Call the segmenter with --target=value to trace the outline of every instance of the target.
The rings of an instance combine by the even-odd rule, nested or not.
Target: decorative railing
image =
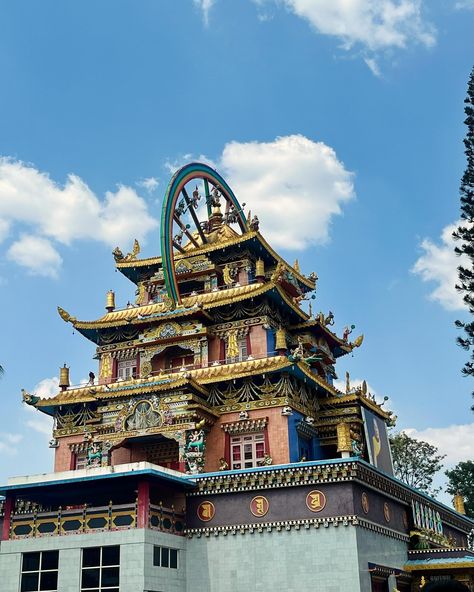
[[[179,535],[183,534],[185,523],[184,519],[185,517],[183,513],[176,513],[173,506],[170,508],[166,508],[160,504],[161,505],[156,505],[150,504],[149,511],[149,528]]]
[[[138,521],[137,517],[138,511],[136,503],[119,505],[111,503],[107,506],[91,507],[86,505],[79,507],[65,509],[60,507],[57,511],[24,513],[12,513],[10,527],[10,539],[35,538],[49,536],[58,536],[105,531],[133,529],[137,527]],[[175,513],[173,508],[150,505],[149,510],[149,528],[181,535],[184,528],[184,515]]]

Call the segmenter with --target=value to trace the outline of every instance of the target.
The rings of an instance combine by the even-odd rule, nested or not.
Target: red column
[[[149,523],[149,516],[150,494],[150,485],[148,481],[139,481],[138,486],[138,492],[137,515],[137,528],[147,528]]]
[[[247,355],[251,355],[252,353],[251,343],[250,332],[249,332],[246,337]]]
[[[13,510],[14,502],[14,497],[7,494],[5,501],[4,510],[4,517],[2,533],[1,540],[8,540],[10,535],[11,515]]]
[[[224,453],[224,458],[227,463],[229,468],[231,467],[231,455],[230,438],[230,434],[227,432],[225,432]]]

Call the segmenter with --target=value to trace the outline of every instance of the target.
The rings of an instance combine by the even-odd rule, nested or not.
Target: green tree
[[[431,486],[435,475],[442,467],[442,461],[446,455],[438,455],[438,448],[424,441],[412,438],[403,432],[391,435],[390,439],[395,475],[401,480],[407,484],[433,496],[439,492],[441,488],[435,489]]]
[[[459,283],[455,287],[463,296],[463,300],[467,306],[471,316],[474,316],[474,67],[469,78],[464,111],[466,116],[465,123],[467,127],[467,132],[464,140],[465,152],[467,162],[465,171],[461,180],[460,193],[461,223],[453,233],[453,237],[458,243],[454,250],[458,256],[463,255],[468,262],[467,266],[461,264],[458,268]],[[474,376],[474,321],[467,322],[456,320],[456,326],[463,331],[463,335],[457,338],[457,343],[464,349],[469,352],[469,357],[462,370],[464,376]]]
[[[466,461],[460,462],[452,469],[445,472],[445,473],[448,478],[448,483],[446,491],[452,495],[459,493],[464,497],[465,503],[466,514],[472,518],[474,518],[474,461]]]

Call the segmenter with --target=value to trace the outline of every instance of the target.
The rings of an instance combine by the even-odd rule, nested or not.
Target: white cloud
[[[130,245],[134,238],[141,240],[153,229],[157,228],[157,223],[148,212],[146,203],[133,189],[120,185],[116,191],[107,192],[104,199],[99,199],[83,180],[75,175],[69,175],[64,186],[60,186],[45,173],[28,164],[8,158],[0,158],[0,234],[17,223],[31,228],[34,235],[68,245],[75,240],[96,240],[113,247],[117,245]],[[49,253],[49,260],[54,261],[53,248],[52,244]],[[18,260],[22,254],[21,247],[15,247],[14,251],[20,249],[20,254],[13,260]],[[25,264],[31,269],[31,262]]]
[[[26,427],[45,435],[49,438],[51,438],[53,426],[53,419],[49,416],[41,412],[29,405],[24,405],[24,408],[29,417],[25,421]],[[56,395],[59,391],[59,379],[56,377],[42,379],[32,390],[32,394],[33,394],[42,398],[50,398]]]
[[[440,428],[429,428],[422,430],[418,430],[414,428],[409,428],[403,430],[408,436],[425,441],[435,446],[439,449],[440,454],[446,454],[446,459],[442,462],[446,465],[452,466],[461,461],[472,460],[474,457],[474,423],[469,424],[453,425]]]
[[[419,275],[424,282],[433,282],[437,283],[437,287],[431,292],[430,299],[439,302],[446,310],[461,310],[466,307],[462,300],[462,295],[456,291],[455,286],[458,281],[457,267],[460,265],[469,266],[469,261],[464,256],[458,257],[454,252],[455,242],[452,237],[452,233],[460,222],[444,227],[441,236],[441,244],[436,244],[429,239],[424,239],[420,245],[424,252],[418,259],[412,269],[412,272]]]
[[[34,394],[42,398],[50,398],[58,394],[59,390],[59,381],[58,377],[54,377],[50,378],[46,378],[39,382],[35,387],[33,391]]]
[[[0,453],[4,454],[12,455],[17,454],[18,450],[17,444],[21,441],[23,437],[21,434],[5,433],[0,433]]]
[[[10,247],[7,252],[8,259],[28,269],[31,274],[56,278],[62,262],[62,260],[60,256],[49,240],[41,237],[30,235],[22,235],[19,240],[15,241]]]
[[[364,60],[366,64],[374,75],[378,77],[382,76],[381,75],[381,71],[379,66],[377,62],[374,58],[369,58],[365,57]]]
[[[10,227],[9,223],[6,220],[0,219],[0,243],[3,242],[8,235]]]
[[[194,4],[202,11],[203,20],[205,25],[208,26],[209,24],[209,14],[211,9],[215,2],[215,0],[194,0]]]
[[[455,8],[458,9],[467,9],[474,10],[474,0],[461,0],[457,2],[456,1]]]
[[[422,0],[279,0],[294,14],[308,21],[318,33],[337,37],[342,43],[344,49],[348,50],[355,46],[359,46],[366,50],[373,51],[384,50],[392,48],[404,48],[411,42],[420,43],[426,46],[432,46],[435,42],[435,31],[433,25],[424,21],[422,17]],[[278,0],[254,0],[260,7],[269,1],[278,2]]]
[[[153,193],[157,188],[159,185],[159,181],[157,178],[153,177],[149,177],[141,180],[142,181],[137,182],[137,185],[146,189],[149,193]]]
[[[231,142],[226,145],[220,158],[219,167],[226,177],[241,203],[245,202],[252,213],[258,215],[263,233],[275,247],[301,250],[315,243],[325,243],[329,237],[329,228],[333,216],[340,214],[342,205],[354,198],[353,173],[347,171],[333,149],[321,142],[315,142],[301,135],[292,135],[278,138],[271,142]]]

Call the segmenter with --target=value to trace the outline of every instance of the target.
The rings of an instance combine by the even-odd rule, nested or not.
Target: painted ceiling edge
[[[173,218],[177,202],[183,188],[186,184],[194,179],[205,179],[217,187],[233,205],[238,215],[240,228],[243,234],[248,231],[247,222],[241,206],[231,188],[219,173],[205,163],[194,162],[185,165],[175,172],[170,181],[163,202],[160,228],[161,230],[161,245],[162,263],[167,293],[174,305],[181,305],[181,299],[176,276],[173,249]]]

